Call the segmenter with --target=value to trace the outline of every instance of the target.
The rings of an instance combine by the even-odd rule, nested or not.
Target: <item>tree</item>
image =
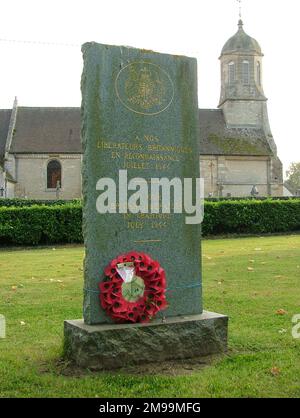
[[[287,179],[285,183],[290,190],[295,194],[298,194],[300,190],[300,162],[295,162],[290,165],[290,166],[287,172],[286,173]]]

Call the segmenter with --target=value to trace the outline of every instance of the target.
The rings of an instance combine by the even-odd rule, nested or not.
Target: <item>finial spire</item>
[[[237,1],[239,4],[239,20],[242,20],[242,0],[237,0]]]
[[[238,2],[239,6],[239,19],[238,24],[239,30],[242,30],[243,28],[242,13],[242,0],[235,0]]]

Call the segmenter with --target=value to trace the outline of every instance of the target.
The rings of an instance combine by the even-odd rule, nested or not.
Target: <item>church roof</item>
[[[238,25],[239,28],[235,35],[230,38],[225,44],[222,50],[221,55],[231,54],[238,53],[249,53],[253,54],[262,55],[261,47],[257,41],[253,38],[246,34],[243,28],[243,23],[240,19]]]
[[[5,147],[7,138],[10,120],[11,112],[11,110],[1,109],[0,112],[0,162],[3,161],[5,151]]]
[[[50,108],[18,107],[17,118],[10,153],[63,153],[78,154],[82,153],[80,130],[80,108]],[[266,156],[272,154],[263,130],[249,127],[233,128],[227,128],[222,109],[199,109],[200,125],[200,155],[235,155]],[[0,162],[3,157],[10,117],[11,110],[0,110]]]
[[[80,134],[80,108],[70,107],[62,107],[58,108],[52,107],[18,107],[15,129],[10,150],[11,153],[82,153]]]
[[[222,109],[199,109],[200,129],[200,155],[215,155],[258,156],[267,156],[272,154],[272,152],[267,141],[264,130],[250,127],[243,127],[233,128],[227,127]]]

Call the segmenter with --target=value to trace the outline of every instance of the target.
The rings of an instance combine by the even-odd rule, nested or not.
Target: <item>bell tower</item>
[[[239,19],[238,26],[238,30],[225,44],[221,52],[220,60],[221,68],[221,91],[220,95],[219,108],[223,110],[226,123],[228,127],[251,128],[263,129],[268,140],[272,152],[276,155],[277,151],[268,120],[267,99],[264,93],[262,79],[262,65],[263,55],[259,43],[245,32],[243,26],[243,21]]]

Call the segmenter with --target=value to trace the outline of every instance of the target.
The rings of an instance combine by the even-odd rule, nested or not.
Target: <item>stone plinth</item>
[[[179,359],[184,359],[224,352],[227,348],[227,337],[228,317],[223,315],[204,311],[202,314],[197,315],[167,318],[163,321],[157,319],[148,324],[134,324],[118,325],[114,324],[94,325],[86,325],[83,320],[67,320],[64,325],[65,343],[65,356],[76,363],[79,367],[90,368],[96,370],[121,368],[125,366]]]

